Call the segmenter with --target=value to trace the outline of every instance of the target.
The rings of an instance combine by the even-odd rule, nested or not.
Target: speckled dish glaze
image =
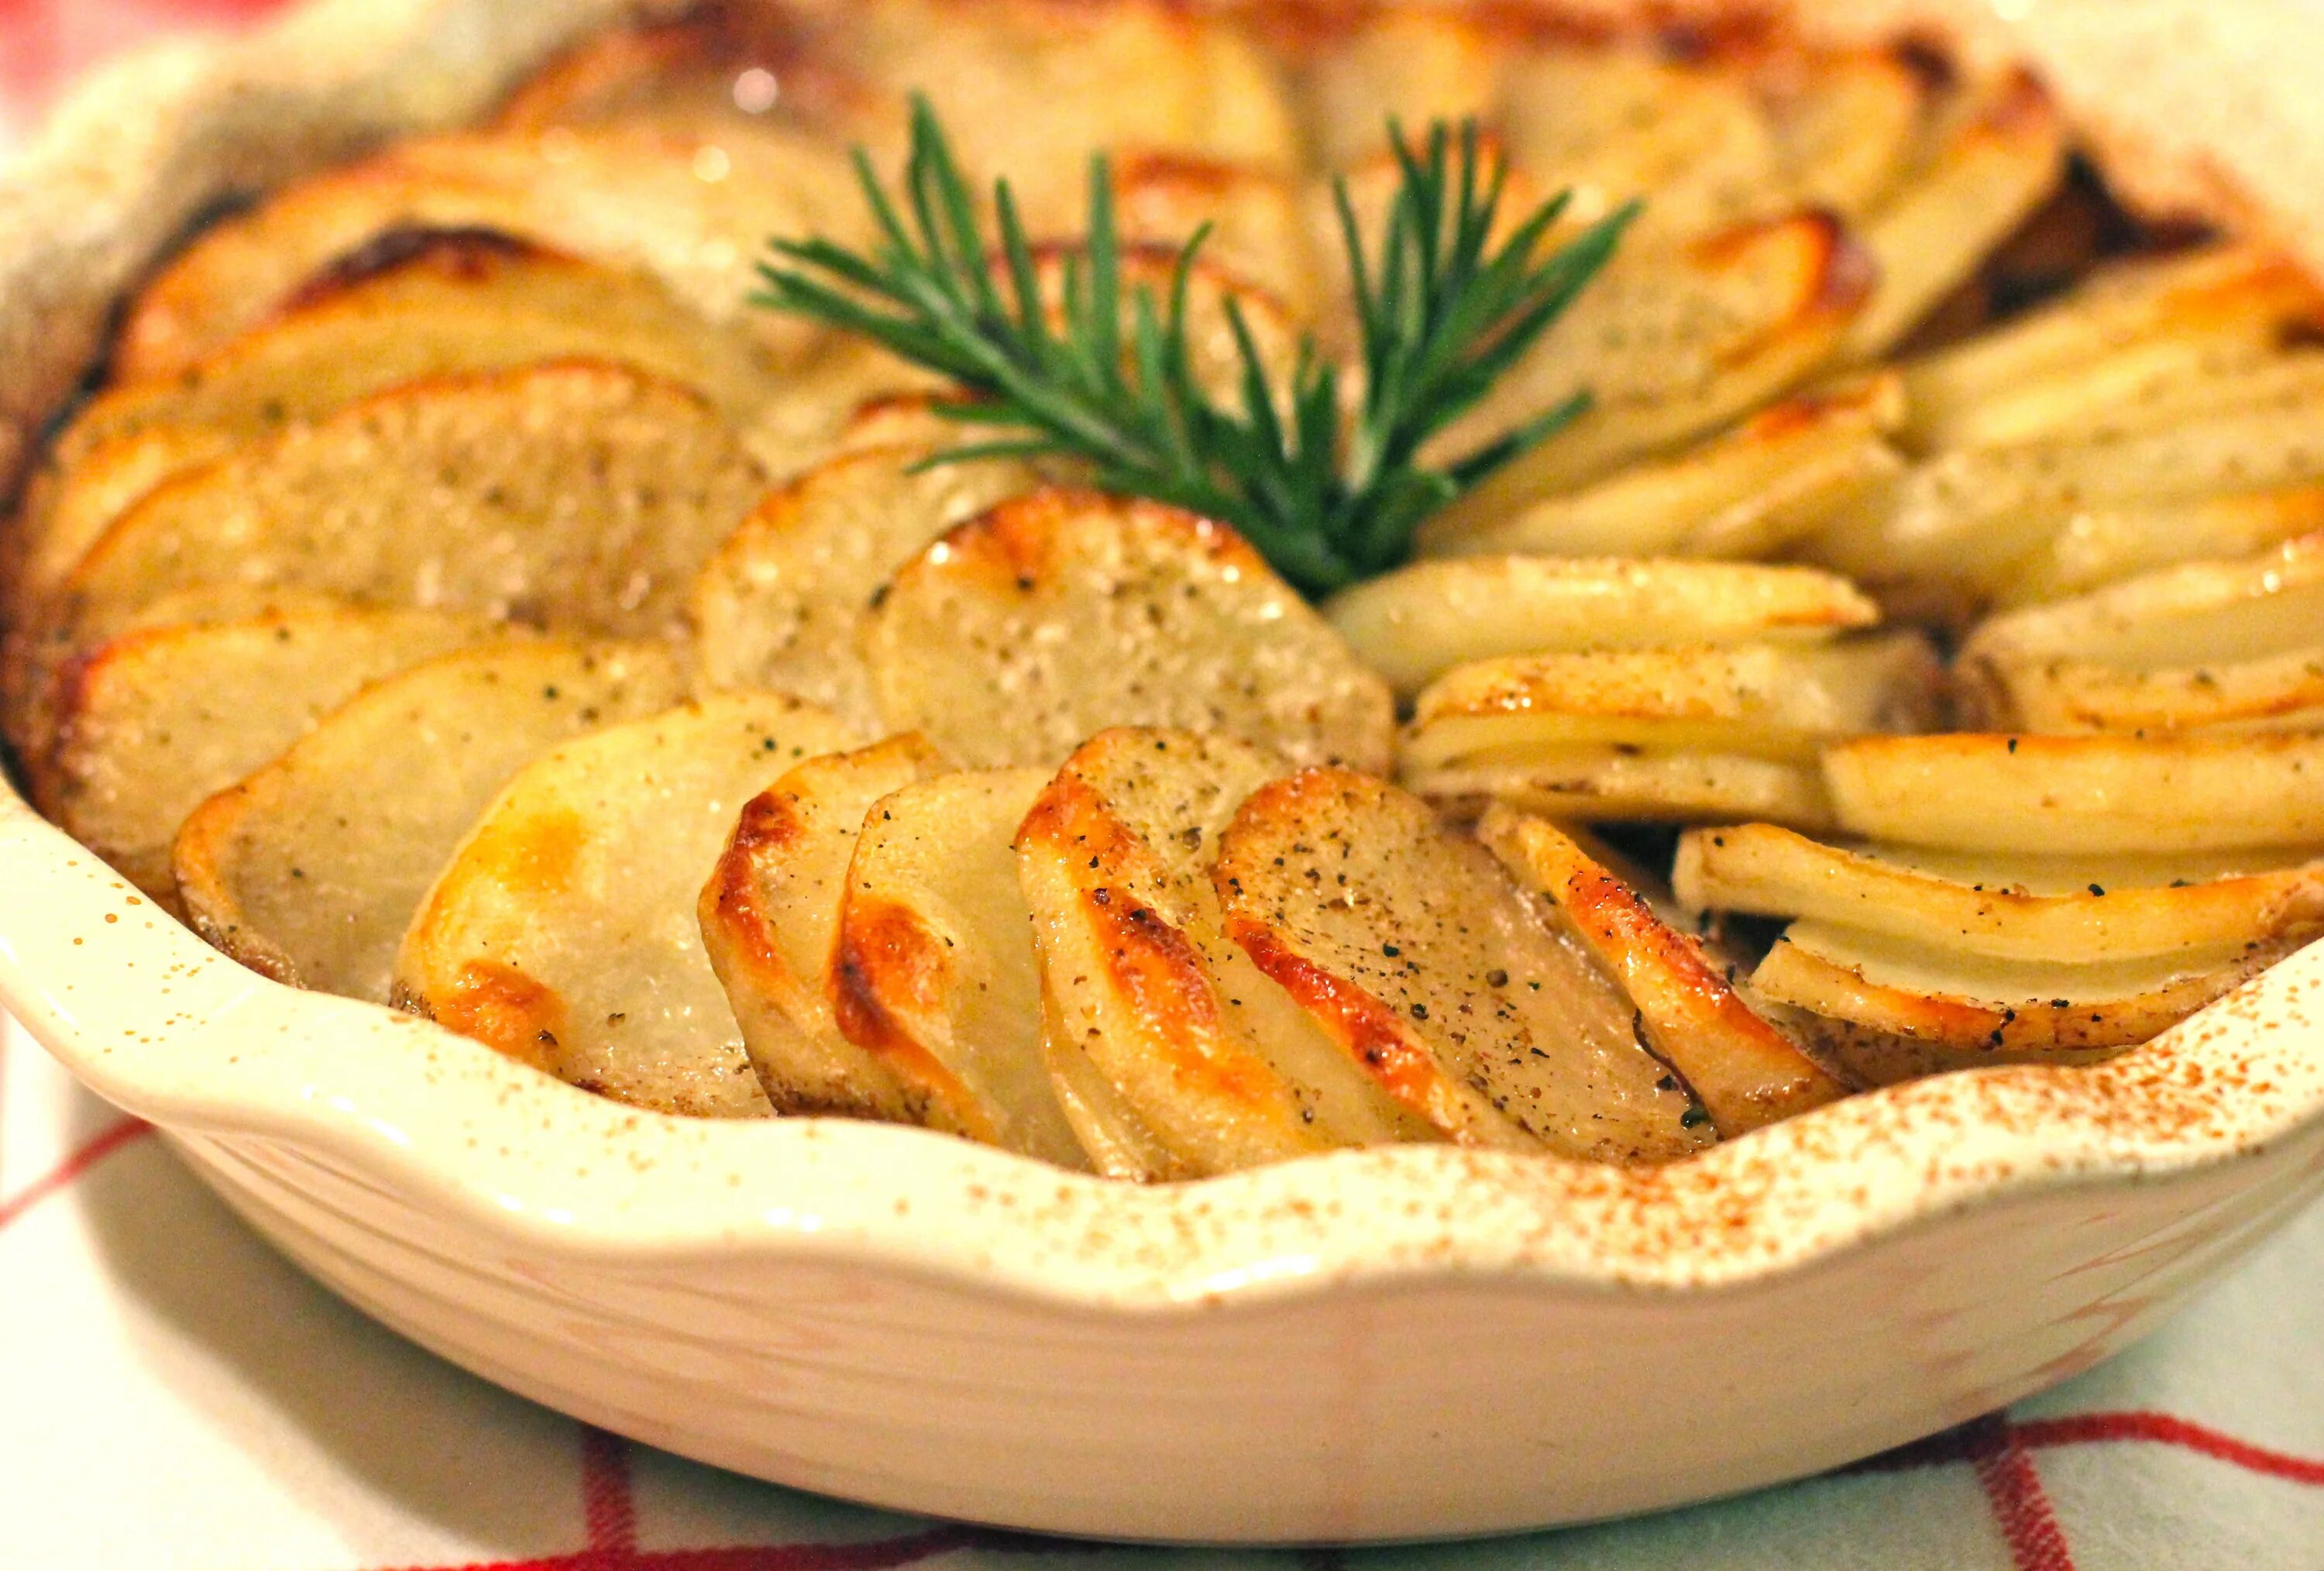
[[[1038,1529],[1139,1539],[1254,1542],[1383,1540],[1511,1529],[1670,1506],[1804,1474],[1916,1437],[2067,1378],[2138,1336],[2324,1185],[2324,945],[2304,952],[2164,1038],[2095,1070],[1978,1070],[1857,1097],[1650,1174],[1414,1146],[1303,1161],[1194,1185],[1142,1189],[1080,1178],[919,1130],[820,1120],[710,1124],[638,1113],[586,1095],[413,1018],[268,983],[213,952],[14,798],[0,791],[0,999],[98,1092],[152,1121],[244,1215],[324,1281],[422,1344],[507,1387],[643,1441],[789,1484],[904,1509]],[[244,47],[180,50],[96,83],[0,195],[0,402],[21,444],[88,362],[107,305],[187,215],[233,185],[269,180],[387,132],[462,119],[545,48],[614,13],[608,4],[331,1]],[[2034,6],[2034,15],[2190,15],[2200,7]],[[2181,49],[2163,76],[2210,69]]]

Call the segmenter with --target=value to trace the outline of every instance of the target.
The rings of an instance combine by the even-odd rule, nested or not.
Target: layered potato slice
[[[168,902],[174,896],[168,849],[181,823],[210,793],[225,789],[270,760],[368,681],[494,634],[485,618],[420,610],[383,610],[343,606],[142,629],[112,641],[70,668],[60,696],[60,716],[52,754],[28,758],[28,776],[44,812],[149,893]]]
[[[592,264],[482,232],[407,231],[384,236],[347,266],[302,290],[290,308],[177,374],[108,388],[60,433],[12,542],[11,604],[22,609],[51,590],[115,517],[161,482],[294,423],[320,419],[365,396],[412,381],[584,357],[626,365],[698,392],[729,421],[747,432],[782,391],[772,368],[747,340],[713,327],[647,275]]]
[[[531,758],[579,734],[670,708],[686,696],[677,660],[660,644],[504,640],[455,652],[371,683],[265,766],[201,804],[177,832],[171,856],[177,887],[192,927],[215,946],[254,970],[291,984],[384,1003],[398,947],[429,883],[502,786]]]
[[[1824,393],[1800,395],[1775,404],[1725,431],[1669,457],[1642,461],[1577,490],[1540,499],[1508,515],[1482,521],[1441,515],[1423,526],[1416,544],[1424,557],[1520,551],[1579,556],[1607,554],[1720,558],[1773,556],[1818,531],[1906,467],[1885,435],[1903,418],[1902,382],[1892,373],[1881,373]]]
[[[2230,992],[2310,940],[2313,929],[2288,938],[2127,960],[2081,965],[2012,962],[1946,951],[1821,923],[1799,921],[1789,928],[1750,977],[1752,994],[1813,1050],[1859,1086],[1878,1086],[1933,1073],[1996,1063],[2091,1063],[2152,1039]]]
[[[2140,855],[2165,847],[2178,854],[2324,844],[2324,737],[2311,735],[2220,735],[2163,738],[1949,734],[1858,738],[1827,749],[1822,769],[1837,826],[1852,836],[1949,851],[2041,855]]]
[[[2228,494],[2152,506],[2127,505],[2075,513],[2045,543],[2013,563],[1992,599],[2003,608],[2073,597],[2121,580],[2188,561],[2240,559],[2306,534],[2324,531],[2324,485],[2298,485],[2273,490]]]
[[[1298,52],[1296,88],[1307,142],[1316,162],[1326,171],[1350,171],[1375,161],[1385,149],[1391,118],[1413,133],[1438,120],[1455,125],[1471,118],[1489,127],[1496,119],[1506,59],[1500,39],[1488,19],[1465,7],[1367,6],[1316,14],[1326,26]]]
[[[1281,772],[1281,763],[1231,736],[1121,727],[1102,733],[1077,750],[1037,799],[1017,835],[1018,867],[1040,966],[1044,1048],[1056,1095],[1096,1170],[1114,1177],[1155,1179],[1199,1177],[1343,1146],[1427,1137],[1429,1127],[1322,1031],[1226,937],[1212,873],[1226,826],[1246,797]]]
[[[857,642],[875,596],[894,573],[937,537],[1003,499],[1038,488],[1042,477],[1028,464],[995,461],[923,467],[936,447],[911,443],[870,447],[833,459],[769,494],[706,563],[687,604],[700,675],[712,688],[756,687],[792,692],[843,715],[867,731],[880,728],[880,713]]]
[[[1760,69],[1760,87],[1772,106],[1777,154],[1787,195],[1801,205],[1832,209],[1856,224],[1884,203],[1911,176],[1935,106],[1936,94],[1928,77],[1896,48],[1866,48],[1779,57]]]
[[[839,720],[810,706],[778,695],[733,693],[599,731],[562,745],[522,768],[485,810],[424,897],[397,954],[392,1002],[575,1084],[622,1102],[665,1112],[711,1116],[761,1116],[770,1111],[704,947],[695,912],[701,879],[746,802],[798,761],[846,745],[853,738]]]
[[[116,522],[59,587],[50,618],[17,635],[11,672],[17,739],[38,752],[37,716],[50,672],[103,640],[157,596],[180,587],[217,583],[255,591],[319,590],[366,604],[451,609],[616,636],[667,633],[700,566],[762,494],[766,479],[715,412],[695,394],[621,366],[571,363],[408,385],[372,397],[313,425],[295,428],[157,489]]]
[[[1917,728],[1932,715],[1938,673],[1933,653],[1919,633],[1902,632],[1806,646],[1763,643],[1510,656],[1457,668],[1422,693],[1402,742],[1399,774],[1406,786],[1458,811],[1478,796],[1499,797],[1554,817],[1607,819],[1764,817],[1815,827],[1830,815],[1817,775],[1818,751],[1830,742],[1867,733]]]
[[[889,726],[919,730],[948,755],[977,768],[1054,763],[1106,726],[1148,725],[1222,731],[1268,747],[1295,764],[1337,759],[1385,770],[1394,740],[1390,691],[1245,541],[1222,526],[1166,505],[1056,487],[1012,498],[944,535],[899,570],[866,620],[861,644],[878,706]]]
[[[895,1066],[842,1033],[835,1009],[836,947],[849,867],[868,813],[880,799],[949,768],[943,757],[920,736],[905,733],[862,748],[812,757],[794,766],[742,807],[696,902],[698,924],[709,962],[725,991],[752,1065],[778,1112],[832,1114],[955,1128],[942,1120],[947,1112],[904,1080]]]
[[[1745,415],[1803,379],[1831,356],[1872,292],[1875,267],[1837,218],[1811,212],[1725,230],[1677,247],[1626,247],[1519,364],[1441,440],[1446,449],[1506,430],[1588,388],[1593,402],[1574,422],[1460,497],[1441,513],[1434,527],[1453,536],[1483,531],[1539,500],[1600,478],[1623,465],[1692,440]]]
[[[2268,246],[2232,241],[2161,259],[2118,263],[2099,270],[2059,300],[1944,350],[1904,363],[1911,439],[1922,448],[1935,449],[2055,434],[2061,416],[2087,420],[2119,402],[2121,390],[2147,384],[2137,368],[2229,363],[2275,347],[2288,332],[2324,320],[2324,292],[2295,259]],[[2159,388],[2177,379],[2155,377]]]
[[[1050,782],[1048,771],[1022,769],[945,773],[881,798],[867,813],[846,875],[831,985],[836,1024],[848,1041],[891,1068],[926,1110],[920,1120],[1012,1151],[1080,1170],[1090,1165],[1051,1081],[1044,1048],[1040,976],[1033,948],[1032,917],[1019,880],[1014,842],[1024,818]]]
[[[1553,930],[1482,846],[1445,827],[1426,803],[1377,779],[1345,770],[1316,767],[1265,786],[1249,797],[1226,830],[1213,874],[1229,931],[1263,971],[1299,1003],[1390,1097],[1448,1138],[1465,1143],[1623,1163],[1665,1162],[1700,1149],[1712,1138],[1709,1121],[1674,1077],[1633,1035],[1633,1003],[1571,938]]]
[[[1729,1138],[1835,1100],[1846,1088],[1741,1000],[1697,939],[1663,922],[1641,892],[1592,856],[1575,838],[1544,819],[1497,806],[1480,822],[1479,836],[1521,886],[1544,901],[1604,971],[1617,978],[1637,1010],[1636,1024],[1657,1058],[1676,1070],[1705,1109],[1721,1138]]]
[[[769,126],[735,125],[711,137],[635,125],[613,124],[527,134],[475,131],[401,143],[367,160],[287,186],[251,209],[209,227],[162,269],[133,304],[116,344],[115,375],[141,381],[176,374],[273,313],[309,279],[391,230],[463,227],[505,233],[563,253],[654,274],[683,302],[716,324],[748,328],[779,353],[797,356],[820,340],[799,321],[746,310],[755,259],[770,233],[857,239],[869,221],[846,158],[822,142]]]
[[[1812,642],[1877,623],[1878,608],[1844,579],[1812,568],[1723,562],[1524,556],[1474,556],[1418,563],[1343,590],[1324,605],[1324,615],[1363,658],[1404,696],[1412,696],[1455,667],[1508,655],[1757,642]]]
[[[2117,583],[2089,596],[2025,609],[1986,621],[1964,642],[1957,668],[1973,718],[1990,729],[2148,734],[2219,729],[2311,729],[2324,723],[2324,535],[2310,535],[2242,562],[2194,563]]]
[[[1678,897],[1688,909],[1795,918],[1940,950],[2006,961],[2071,966],[2125,961],[2275,938],[2324,922],[2324,871],[2312,847],[2203,854],[2126,854],[2063,856],[2032,854],[1951,854],[1893,845],[1823,844],[1775,825],[1757,824],[1690,830],[1681,840],[1672,878]]]

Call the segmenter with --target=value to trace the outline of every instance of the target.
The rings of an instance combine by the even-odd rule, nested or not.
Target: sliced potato
[[[1775,107],[1774,127],[1784,186],[1794,201],[1833,210],[1857,222],[1893,193],[1908,173],[1923,137],[1931,96],[1926,78],[1895,49],[1869,49],[1813,55],[1775,72],[1775,81],[1766,84]]]
[[[475,132],[403,142],[369,159],[291,184],[249,210],[211,226],[166,265],[134,302],[116,346],[115,374],[138,381],[178,373],[272,313],[317,273],[389,231],[413,228],[485,228],[614,265],[646,269],[711,321],[748,327],[778,350],[797,354],[818,336],[796,319],[745,311],[756,260],[769,233],[855,239],[869,221],[844,156],[819,141],[767,126],[733,125],[714,137],[621,124],[524,134]]]
[[[1547,820],[1497,807],[1479,824],[1480,837],[1522,887],[1543,899],[1601,968],[1618,980],[1638,1012],[1636,1024],[1657,1058],[1675,1069],[1708,1112],[1718,1132],[1727,1139],[1834,1100],[1846,1089],[1738,997],[1696,939],[1662,922],[1640,893]]]
[[[1587,387],[1594,397],[1591,408],[1564,430],[1451,504],[1435,528],[1452,535],[1480,531],[1541,499],[1595,480],[1628,462],[1696,438],[1754,410],[1807,375],[1830,356],[1871,291],[1874,269],[1835,218],[1814,212],[1727,231],[1671,252],[1640,247],[1619,255],[1536,347],[1443,442],[1447,449],[1499,435]]]
[[[2157,1036],[2306,943],[2310,934],[2250,945],[2080,966],[1955,956],[1842,928],[1801,921],[1787,930],[1751,977],[1753,993],[1790,1012],[1780,1018],[1860,1084],[1879,1085],[1932,1072],[2001,1063],[2092,1061]]]
[[[2055,386],[2129,348],[2159,341],[2266,345],[2289,327],[2324,319],[2324,293],[2295,259],[2268,247],[2237,241],[2160,260],[2118,263],[2101,269],[2060,300],[1904,367],[1912,418],[1907,430],[1922,446],[1947,446],[1946,432],[2030,386]]]
[[[1120,1178],[1163,1178],[1203,1176],[1342,1146],[1425,1136],[1427,1126],[1398,1107],[1226,938],[1210,873],[1224,827],[1243,799],[1282,768],[1276,761],[1230,736],[1122,727],[1102,733],[1075,752],[1026,815],[1018,839],[1019,881],[1032,915],[1042,983],[1045,1050],[1059,1102],[1097,1169]]]
[[[1640,462],[1580,490],[1536,501],[1511,515],[1482,523],[1442,514],[1422,527],[1418,549],[1428,556],[1524,551],[1577,556],[1597,555],[1739,557],[1771,554],[1813,532],[1874,487],[1901,473],[1905,464],[1881,435],[1902,415],[1901,382],[1884,372],[1826,393],[1798,396],[1754,415],[1734,429],[1667,458]]]
[[[1326,767],[1308,770],[1255,791],[1227,828],[1213,873],[1230,932],[1266,974],[1280,984],[1406,1109],[1462,1143],[1515,1149],[1541,1148],[1582,1160],[1638,1163],[1673,1160],[1709,1142],[1709,1123],[1667,1070],[1633,1038],[1631,1003],[1572,939],[1551,930],[1481,845],[1444,828],[1425,802],[1369,776]]]
[[[715,412],[691,393],[619,366],[574,363],[410,385],[373,397],[313,426],[295,429],[157,489],[118,522],[58,590],[54,620],[19,642],[20,694],[38,692],[41,675],[103,638],[147,602],[180,586],[217,583],[258,589],[317,589],[372,604],[449,608],[620,636],[668,633],[699,565],[745,515],[765,481]]]
[[[2037,441],[2100,440],[2234,411],[2312,405],[2324,397],[2324,351],[2277,352],[2270,340],[2254,334],[2165,339],[2137,345],[2099,361],[1995,398],[1953,420],[1933,434],[1946,447],[2003,447]]]
[[[777,17],[716,6],[666,18],[637,21],[589,33],[520,84],[503,102],[492,123],[503,131],[537,133],[558,125],[586,125],[650,116],[659,122],[714,127],[738,118],[748,124],[797,119],[817,95],[842,91],[844,84],[822,79],[794,58],[795,49]]]
[[[1323,167],[1345,170],[1371,162],[1387,150],[1388,125],[1394,118],[1411,134],[1439,120],[1453,125],[1471,119],[1488,125],[1494,120],[1507,51],[1486,19],[1456,7],[1352,7],[1337,18],[1337,30],[1305,60],[1299,86],[1309,142]]]
[[[2065,171],[2066,129],[2055,105],[2033,76],[2020,70],[1979,86],[1973,107],[1922,170],[1869,218],[1862,236],[1878,268],[1879,283],[1869,303],[1849,328],[1844,353],[1852,360],[1877,359],[1907,336],[1939,301],[1972,276],[1987,254],[2048,198]]]
[[[1404,768],[1400,782],[1455,818],[1475,818],[1494,803],[1563,820],[1668,822],[1772,820],[1812,829],[1828,827],[1832,820],[1830,801],[1815,765],[1717,753],[1654,753],[1611,745],[1542,747],[1523,762]]]
[[[710,559],[695,584],[687,606],[701,677],[713,688],[755,687],[788,691],[832,709],[868,730],[879,729],[879,713],[857,641],[875,594],[927,544],[972,515],[1041,484],[1039,473],[1025,464],[1000,462],[918,467],[936,448],[914,444],[869,448],[833,459],[770,494]]]
[[[892,1066],[848,1040],[839,1030],[834,1009],[837,933],[849,864],[868,811],[880,799],[946,769],[943,757],[918,735],[903,735],[854,751],[809,758],[745,805],[697,901],[697,918],[708,959],[725,990],[752,1067],[779,1113],[827,1113],[905,1123],[936,1123],[947,1110],[915,1096]]]
[[[1020,885],[1013,845],[1020,822],[1050,781],[1046,769],[945,773],[885,796],[869,810],[847,871],[832,976],[836,1025],[850,1042],[890,1067],[915,1095],[945,1111],[930,1121],[995,1145],[1076,1169],[1091,1166],[1051,1085],[1044,1049],[1039,973],[1033,951],[1032,919]]]
[[[2124,581],[2088,596],[1998,616],[1980,625],[1963,646],[1960,664],[1978,719],[1995,729],[2021,728],[2041,731],[2160,731],[2310,723],[2324,704],[2324,534],[2290,541],[2272,552],[2237,562],[2192,563]]]
[[[1050,488],[1009,500],[942,537],[901,569],[866,622],[862,647],[880,708],[889,725],[920,730],[949,755],[980,767],[1056,762],[1097,730],[1118,725],[1181,725],[1227,732],[1271,748],[1294,763],[1338,759],[1383,770],[1393,744],[1392,699],[1387,688],[1245,542],[1225,528],[1162,504]]]
[[[398,946],[429,883],[507,780],[533,757],[581,733],[667,709],[685,697],[677,661],[659,644],[544,642],[496,642],[436,659],[369,684],[272,762],[200,805],[176,835],[171,863],[191,926],[213,945],[255,970],[292,985],[385,1003]]]
[[[1764,642],[1816,642],[1877,621],[1877,608],[1844,579],[1807,568],[1720,562],[1478,556],[1418,563],[1342,591],[1324,605],[1324,614],[1357,652],[1406,697],[1458,665],[1507,655]]]
[[[2001,606],[2035,604],[2086,593],[2120,580],[2187,561],[2232,559],[2252,554],[2304,534],[2324,531],[2324,485],[2225,495],[2150,507],[2119,507],[2076,513],[2034,552],[2012,563],[1995,596]]]
[[[426,894],[400,948],[392,991],[392,1002],[562,1078],[617,1100],[665,1112],[713,1116],[761,1116],[770,1111],[703,947],[694,911],[701,879],[745,801],[798,760],[845,745],[852,738],[832,716],[782,696],[735,693],[583,736],[530,762],[501,790]]]
[[[1824,845],[1770,824],[1692,830],[1682,838],[1673,877],[1679,898],[1690,908],[1807,919],[1940,949],[2014,961],[2077,965],[2127,959],[2264,939],[2324,921],[2324,867],[2300,852],[2201,857],[1987,856],[1948,859],[1895,846]]]
[[[65,684],[54,754],[31,772],[37,799],[55,821],[153,896],[173,899],[169,847],[184,819],[202,800],[262,766],[368,681],[493,634],[482,618],[415,610],[367,610],[346,607],[200,624],[157,627],[126,634],[74,665]]]
[[[2324,843],[2324,737],[2305,735],[2222,736],[2163,739],[1958,734],[1858,738],[1827,750],[1822,766],[1839,824],[1847,833],[1877,840],[1964,851],[2043,854],[2138,854],[2162,847],[2192,853]]]
[[[1933,655],[1920,634],[1903,632],[1813,646],[1753,644],[1720,648],[1698,646],[1508,657],[1457,668],[1421,694],[1402,748],[1402,766],[1410,770],[1528,762],[1540,749],[1589,746],[1729,754],[1792,762],[1812,762],[1820,746],[1835,738],[1916,725],[1930,714],[1937,671]]]

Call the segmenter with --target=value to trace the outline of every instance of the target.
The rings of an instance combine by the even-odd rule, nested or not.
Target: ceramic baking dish
[[[276,985],[217,956],[8,793],[0,792],[0,1000],[97,1091],[152,1121],[251,1224],[357,1306],[487,1379],[642,1441],[783,1483],[890,1506],[1030,1529],[1189,1541],[1349,1541],[1470,1534],[1644,1511],[1796,1477],[1927,1434],[2073,1375],[2146,1331],[2324,1185],[2324,946],[2308,950],[2166,1037],[2098,1069],[1968,1072],[1854,1098],[1650,1174],[1412,1146],[1314,1160],[1197,1184],[1146,1189],[1076,1177],[920,1130],[823,1120],[706,1123],[641,1113],[586,1095],[413,1018]],[[405,130],[460,120],[557,42],[618,13],[601,0],[329,0],[245,45],[175,47],[92,82],[0,189],[0,461],[12,465],[92,360],[112,300],[206,204]],[[2151,198],[2269,215],[2298,241],[2318,233],[2295,205],[2324,189],[2269,151],[2323,147],[2252,106],[2302,98],[2296,72],[2201,7],[2087,4],[2043,10],[2017,39],[2084,105],[2172,37],[2134,114],[2104,122],[2109,146],[2136,146]],[[2186,106],[2214,102],[2195,80],[2242,49],[2247,133],[2209,140]]]

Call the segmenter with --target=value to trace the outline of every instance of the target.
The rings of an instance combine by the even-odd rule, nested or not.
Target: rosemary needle
[[[1065,254],[1056,294],[1046,291],[1008,182],[994,186],[991,242],[933,108],[921,97],[915,104],[900,198],[890,198],[860,148],[855,166],[880,237],[865,254],[817,238],[772,240],[755,302],[865,337],[960,384],[971,399],[938,406],[945,417],[1006,432],[946,450],[934,461],[1001,456],[1066,456],[1087,463],[1102,487],[1176,504],[1232,525],[1302,591],[1316,596],[1404,562],[1418,525],[1432,513],[1555,431],[1588,406],[1583,392],[1449,462],[1423,463],[1423,445],[1480,402],[1498,378],[1530,349],[1608,261],[1637,208],[1628,206],[1536,259],[1566,205],[1560,195],[1494,242],[1507,171],[1482,153],[1476,125],[1434,124],[1417,146],[1389,126],[1401,178],[1376,245],[1370,247],[1343,180],[1333,189],[1361,346],[1361,394],[1343,411],[1341,371],[1305,337],[1283,386],[1277,386],[1233,295],[1222,301],[1241,370],[1233,404],[1213,399],[1194,375],[1188,343],[1188,288],[1207,226],[1178,251],[1166,289],[1125,284],[1110,171],[1102,154],[1092,158],[1086,243]]]

